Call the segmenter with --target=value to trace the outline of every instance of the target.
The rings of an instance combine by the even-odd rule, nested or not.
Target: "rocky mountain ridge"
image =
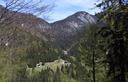
[[[9,18],[8,21],[12,21],[11,25],[8,26],[11,27],[17,27],[31,33],[31,34],[35,35],[40,38],[44,40],[44,41],[48,41],[58,46],[59,47],[64,48],[65,46],[69,46],[75,41],[79,39],[81,35],[85,28],[86,27],[90,26],[88,25],[97,24],[98,22],[98,18],[95,16],[88,13],[84,11],[81,11],[74,14],[62,20],[54,22],[55,23],[49,23],[46,21],[33,15],[29,14],[22,13],[18,12],[11,11],[9,10],[5,16],[5,17],[9,17],[10,16],[10,20]],[[0,10],[2,13],[3,9],[3,8],[0,8]],[[0,12],[0,15],[1,17],[1,13]],[[13,14],[13,17],[11,17],[12,16]],[[1,18],[0,21],[2,20]]]
[[[61,47],[68,46],[70,46],[70,44],[73,44],[71,43],[79,39],[83,32],[84,32],[85,28],[91,25],[99,23],[98,22],[98,18],[95,16],[88,13],[84,11],[80,11],[68,17],[63,20],[57,21],[51,24],[55,39],[55,42],[60,44]]]

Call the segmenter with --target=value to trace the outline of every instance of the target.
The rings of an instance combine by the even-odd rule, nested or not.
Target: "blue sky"
[[[47,13],[46,12],[46,16],[47,16],[52,20],[48,20],[48,22],[52,22],[64,19],[64,18],[68,17],[68,16],[73,14],[78,11],[85,11],[91,14],[96,14],[94,13],[101,11],[97,8],[95,8],[95,3],[96,3],[100,0],[41,0],[44,1],[44,4],[48,4],[53,5],[54,3],[55,6],[52,10],[51,12]],[[0,4],[2,4],[1,0],[0,0]],[[38,0],[34,0],[32,1],[36,1]]]
[[[99,0],[46,0],[46,3],[50,3],[48,4],[52,3],[50,4],[54,3],[55,5],[54,9],[50,12],[52,13],[49,13],[49,16],[52,20],[48,22],[51,22],[63,19],[72,14],[78,11],[85,11],[91,14],[96,14],[94,13],[101,11],[97,8],[95,8],[95,3],[99,2],[97,1]]]

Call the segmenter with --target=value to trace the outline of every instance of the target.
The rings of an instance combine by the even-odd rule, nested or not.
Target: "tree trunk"
[[[123,66],[121,69],[121,77],[120,75],[121,79],[120,77],[120,82],[126,82],[125,75],[125,70]]]
[[[95,69],[95,52],[93,48],[93,59],[92,57],[93,65],[93,82],[96,82]]]

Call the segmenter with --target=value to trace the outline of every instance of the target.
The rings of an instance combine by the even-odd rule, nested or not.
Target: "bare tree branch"
[[[44,4],[44,0],[2,0],[3,4],[0,4],[4,6],[5,7],[0,8],[0,26],[5,25],[11,24],[13,21],[13,20],[10,21],[9,19],[13,18],[16,14],[18,12],[29,13],[30,14],[37,15],[41,15],[45,13],[46,12],[47,12],[51,11],[54,6],[52,5],[54,4],[48,5],[50,4]]]

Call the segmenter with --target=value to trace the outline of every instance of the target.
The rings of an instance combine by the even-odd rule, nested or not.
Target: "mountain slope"
[[[82,34],[83,31],[84,33],[85,27],[87,27],[93,24],[97,24],[98,22],[98,18],[95,16],[89,14],[89,13],[83,11],[79,11],[81,12],[78,12],[70,16],[63,20],[58,21],[51,24],[54,35],[56,45],[57,44],[59,44],[60,47],[70,46],[71,45],[73,41],[75,41],[80,38],[80,37]]]
[[[4,23],[4,27],[17,27],[21,29],[31,33],[31,34],[35,35],[40,38],[44,40],[45,41],[47,41],[47,39],[45,36],[41,36],[45,34],[42,33],[47,32],[44,30],[50,29],[50,27],[49,23],[44,20],[33,15],[28,13],[27,14],[25,13],[17,12],[5,9],[4,7],[0,6],[0,25],[2,21],[2,26]]]
[[[12,14],[16,14],[14,16],[9,19],[8,20],[8,21],[12,21],[12,24],[8,26],[15,27],[17,27],[25,31],[29,32],[34,35],[35,35],[41,39],[45,41],[48,41],[54,45],[59,47],[62,48],[70,47],[72,43],[76,41],[81,37],[83,32],[84,32],[85,27],[87,27],[93,24],[97,24],[98,22],[98,18],[95,16],[83,11],[78,12],[68,17],[63,20],[57,21],[53,23],[51,23],[51,24],[46,21],[42,19],[37,17],[30,14],[26,14],[18,12],[15,13],[14,11],[9,10],[5,17],[8,17],[14,15]],[[0,7],[0,11],[4,10],[4,8]]]

